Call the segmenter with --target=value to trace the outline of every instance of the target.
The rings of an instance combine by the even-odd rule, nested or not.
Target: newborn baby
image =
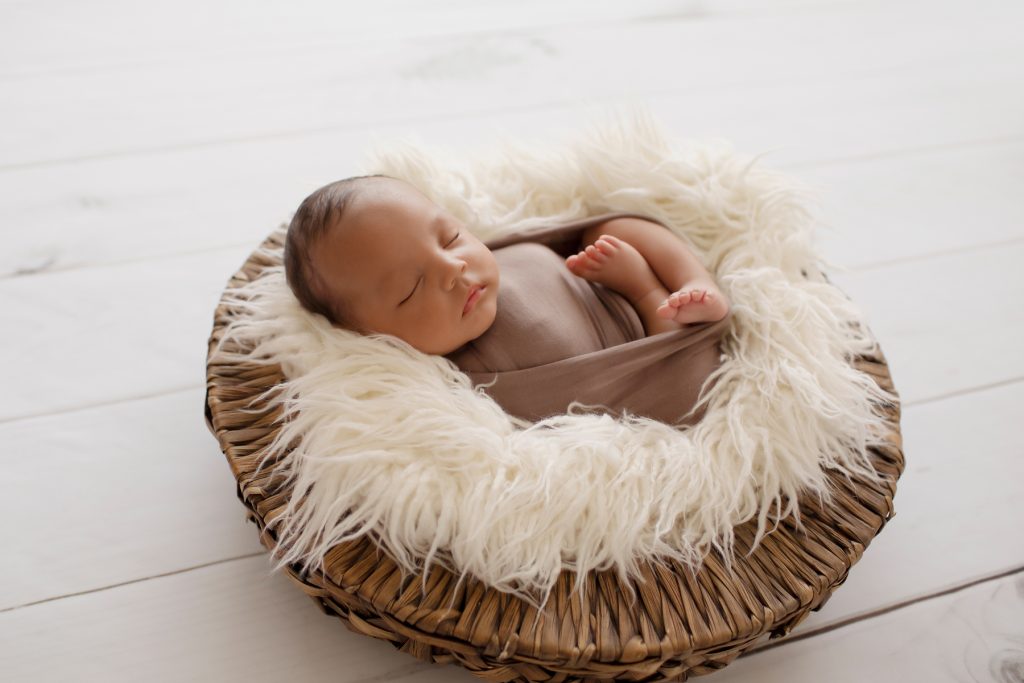
[[[425,354],[446,355],[486,332],[496,318],[500,275],[494,253],[461,222],[405,181],[383,176],[364,176],[341,180],[318,189],[302,202],[288,228],[283,259],[289,285],[304,308],[324,315],[333,325],[365,334],[384,333],[399,337]],[[709,273],[682,241],[663,226],[637,218],[616,218],[585,230],[580,251],[565,258],[565,266],[577,276],[612,289],[628,299],[640,317],[647,337],[680,329],[687,324],[720,321],[729,313],[729,304]]]

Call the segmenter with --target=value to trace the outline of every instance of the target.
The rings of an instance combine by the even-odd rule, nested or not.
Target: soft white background
[[[267,574],[268,560],[235,495],[231,472],[202,419],[206,342],[221,289],[255,245],[315,187],[357,171],[373,141],[405,136],[454,150],[480,150],[504,136],[533,144],[563,140],[609,107],[641,102],[680,137],[721,138],[821,188],[821,251],[850,270],[832,278],[861,305],[888,358],[903,403],[906,464],[893,518],[830,601],[785,640],[739,659],[709,681],[1020,681],[1024,668],[1024,274],[1024,6],[1017,2],[800,0],[487,2],[481,0],[257,3],[234,0],[169,2],[0,0],[0,334],[3,551],[0,557],[0,681],[278,681],[475,681],[464,669],[426,665],[327,617],[284,576]]]

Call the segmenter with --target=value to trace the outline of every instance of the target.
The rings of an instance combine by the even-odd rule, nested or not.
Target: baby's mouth
[[[463,316],[465,316],[469,311],[473,309],[480,298],[486,286],[475,286],[470,289],[463,311]]]

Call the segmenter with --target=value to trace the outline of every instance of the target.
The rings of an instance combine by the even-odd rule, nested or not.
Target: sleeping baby
[[[683,241],[661,224],[633,215],[610,215],[482,243],[465,225],[406,181],[380,175],[349,178],[321,187],[302,202],[290,224],[285,242],[284,261],[288,284],[305,309],[324,315],[333,325],[363,334],[382,333],[396,336],[422,352],[447,357],[478,383],[507,370],[489,392],[508,412],[530,419],[564,411],[564,402],[577,400],[608,404],[618,391],[622,408],[638,414],[653,414],[654,410],[634,410],[624,394],[604,383],[591,397],[573,374],[616,373],[600,364],[603,350],[645,337],[658,337],[635,350],[655,357],[654,364],[686,359],[679,349],[703,349],[700,362],[688,362],[691,405],[701,381],[717,363],[716,341],[729,315],[729,304],[710,274]],[[544,409],[536,408],[537,381],[571,383],[562,398],[549,398]],[[645,369],[664,374],[665,369],[646,363]],[[644,374],[632,371],[631,381],[638,384]],[[675,408],[667,415],[675,420],[682,412]],[[679,348],[657,350],[670,342]]]

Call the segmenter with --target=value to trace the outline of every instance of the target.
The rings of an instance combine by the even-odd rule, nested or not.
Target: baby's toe
[[[594,244],[602,254],[610,255],[613,254],[618,247],[618,243],[612,240],[616,239],[612,236],[604,235],[599,238]]]
[[[677,309],[667,301],[663,303],[656,309],[656,315],[663,318],[669,319],[674,317]]]
[[[589,262],[585,253],[582,253],[571,255],[567,258],[566,262],[570,270],[575,274],[579,275],[585,271]]]

